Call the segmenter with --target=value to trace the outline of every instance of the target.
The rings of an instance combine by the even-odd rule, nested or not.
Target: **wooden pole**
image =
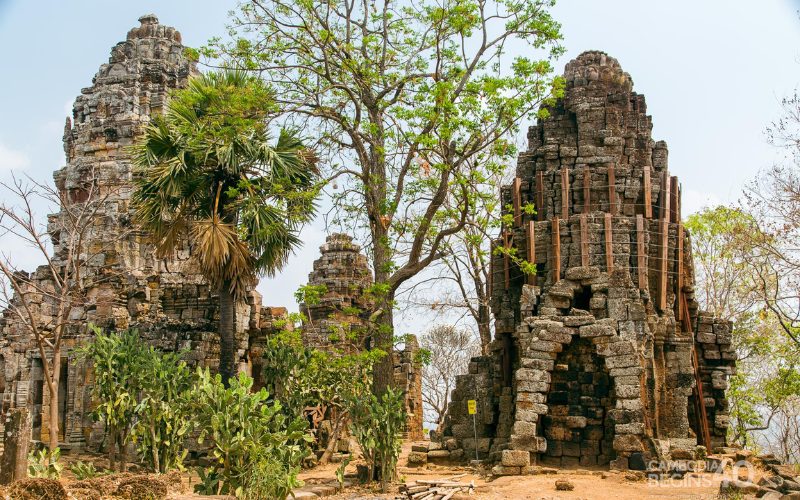
[[[697,343],[693,331],[690,313],[689,314],[688,303],[685,294],[682,298],[681,306],[683,309],[683,319],[685,331],[690,334],[693,340],[692,349],[693,352],[692,359],[696,383],[695,388],[695,399],[697,403],[696,407],[699,411],[698,416],[702,438],[707,449],[711,451],[711,440],[707,413],[705,405],[704,390],[700,373],[699,360],[697,349]]]
[[[637,261],[638,281],[638,285],[640,289],[644,290],[648,288],[647,277],[644,235],[645,228],[644,227],[644,219],[641,214],[636,216],[637,244]]]
[[[528,226],[527,234],[528,238],[528,243],[527,248],[528,252],[527,259],[529,263],[536,265],[535,231],[535,221],[529,221]],[[528,283],[535,286],[536,280],[536,274],[528,274]]]
[[[680,200],[678,188],[678,176],[672,176],[670,181],[671,195],[670,205],[671,207],[671,222],[676,223],[680,223],[679,206],[679,202]]]
[[[553,270],[554,282],[560,281],[561,271],[560,238],[560,221],[556,216],[552,220],[551,226],[553,253],[553,261],[554,259]]]
[[[650,167],[646,166],[644,169],[643,177],[644,211],[644,218],[652,218],[652,195],[650,173]]]
[[[562,198],[561,217],[567,220],[569,217],[569,203],[570,193],[569,168],[561,168],[561,190]]]
[[[604,218],[605,226],[605,241],[606,263],[607,272],[611,273],[614,267],[613,250],[613,238],[612,217],[612,213],[606,213]]]
[[[669,222],[670,220],[670,203],[671,199],[670,192],[670,178],[668,172],[665,171],[663,174],[660,201],[661,201],[660,208],[660,218]]]
[[[543,221],[545,216],[543,202],[543,186],[544,182],[543,177],[543,172],[539,171],[536,175],[536,202],[537,220]]]
[[[661,219],[660,224],[661,228],[660,233],[661,238],[660,247],[659,285],[659,307],[661,311],[665,311],[667,306],[667,298],[668,264],[669,259],[668,238],[669,224],[668,219]]]
[[[514,217],[514,226],[517,227],[521,226],[522,219],[521,208],[521,179],[518,177],[516,177],[513,182],[512,189],[512,194]]]
[[[589,258],[589,246],[588,233],[587,214],[580,214],[580,229],[581,239],[580,243],[581,253],[581,264],[584,268],[590,265]]]
[[[616,214],[616,193],[615,184],[616,186],[615,177],[615,168],[613,165],[608,167],[608,181],[609,211],[612,214]]]
[[[683,242],[684,238],[684,229],[679,220],[678,224],[677,237],[678,238],[677,245],[677,263],[676,290],[677,320],[681,321],[683,318],[682,300],[683,296],[683,274],[684,246]]]
[[[588,167],[584,167],[583,172],[583,213],[587,215],[590,211],[591,205],[591,178],[590,171]]]
[[[509,288],[510,282],[510,260],[508,252],[511,246],[510,243],[509,232],[503,232],[503,244],[505,250],[503,254],[504,276],[504,286],[506,290]]]

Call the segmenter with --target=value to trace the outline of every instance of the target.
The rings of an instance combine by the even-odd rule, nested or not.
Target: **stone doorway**
[[[589,339],[576,338],[557,355],[552,375],[550,390],[547,395],[548,413],[542,417],[543,434],[547,440],[547,449],[542,459],[543,464],[561,466],[584,466],[607,465],[616,456],[613,449],[614,423],[610,415],[615,403],[615,394],[613,380],[606,369],[604,360],[597,355],[595,346]]]

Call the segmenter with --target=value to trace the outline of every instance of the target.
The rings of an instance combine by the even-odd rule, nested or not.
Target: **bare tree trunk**
[[[337,445],[341,431],[341,425],[344,419],[344,412],[337,411],[334,427],[328,443],[324,452],[320,458],[319,465],[324,465],[328,463]]]
[[[52,374],[45,374],[49,395],[49,442],[48,446],[51,452],[57,448],[59,443],[59,399],[58,394],[60,378],[61,364],[60,348],[56,347],[53,351],[53,358],[51,366]]]
[[[109,425],[107,426],[108,444],[109,468],[113,471],[115,470],[116,462],[116,439],[117,435],[115,426]]]
[[[235,300],[231,288],[231,281],[225,280],[221,285],[219,290],[220,302],[220,322],[219,326],[220,344],[220,351],[219,370],[223,383],[227,387],[230,379],[236,375],[236,350],[235,327]]]
[[[386,356],[382,357],[373,367],[373,393],[379,396],[385,393],[393,384],[394,369],[393,356],[394,340],[392,303],[394,299],[394,292],[383,306],[383,311],[377,319],[374,331],[374,347],[378,348],[386,352]]]
[[[121,431],[116,439],[117,444],[119,449],[120,465],[120,472],[127,472],[127,459],[126,442],[125,435]]]

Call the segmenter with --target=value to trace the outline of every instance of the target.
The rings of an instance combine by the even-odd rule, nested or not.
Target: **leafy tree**
[[[187,88],[173,93],[164,114],[154,118],[132,152],[137,167],[136,190],[133,198],[139,223],[154,236],[159,255],[167,256],[188,242],[203,274],[218,291],[220,298],[220,372],[225,382],[236,373],[235,304],[253,286],[257,273],[273,274],[283,266],[291,252],[301,244],[298,234],[300,227],[312,218],[317,190],[316,157],[293,132],[282,130],[272,145],[267,122],[276,111],[273,92],[259,79],[241,72],[227,71],[192,78]]]
[[[421,346],[430,353],[429,362],[423,367],[422,378],[423,387],[422,392],[423,402],[432,412],[435,417],[435,422],[440,426],[444,423],[444,419],[448,406],[450,394],[455,387],[456,376],[467,372],[470,358],[480,353],[480,347],[471,331],[451,325],[436,325],[425,333],[421,339]]]
[[[377,286],[373,346],[391,352],[393,339],[393,310],[398,289],[443,255],[443,241],[465,228],[472,206],[468,186],[485,180],[481,165],[471,165],[467,160],[489,150],[510,159],[515,153],[512,138],[524,118],[534,116],[541,105],[562,94],[562,81],[552,75],[551,59],[561,54],[559,26],[547,12],[553,0],[502,0],[446,3],[434,0],[410,3],[386,1],[367,3],[345,0],[310,2],[303,0],[246,1],[232,18],[230,42],[214,41],[204,55],[224,58],[223,63],[258,72],[275,91],[284,120],[316,131],[321,152],[326,154],[335,189],[341,179],[343,187],[334,196],[338,212],[334,223],[346,226],[351,234],[365,234]],[[376,367],[373,384],[376,394],[382,394],[392,381],[392,356],[386,356]],[[503,58],[507,47],[514,45],[524,56]]]

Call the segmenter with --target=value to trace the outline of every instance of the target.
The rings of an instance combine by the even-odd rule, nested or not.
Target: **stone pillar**
[[[5,427],[4,438],[4,449],[0,465],[0,484],[9,484],[15,480],[27,478],[27,459],[31,436],[31,417],[27,408],[15,408],[10,410],[10,415]]]

